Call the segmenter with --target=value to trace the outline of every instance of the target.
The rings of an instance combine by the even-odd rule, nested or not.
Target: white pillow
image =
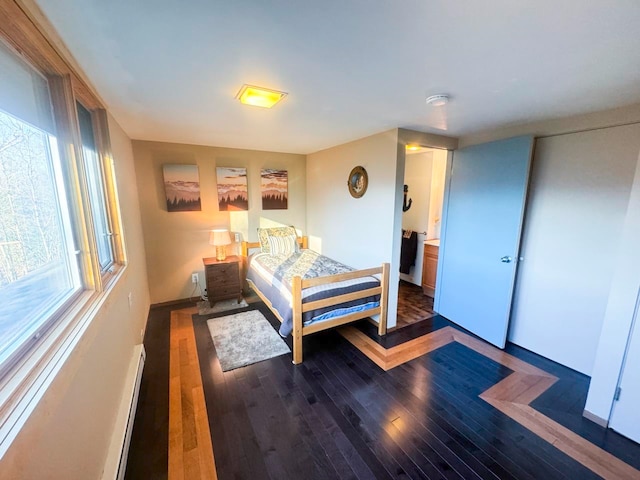
[[[270,255],[284,255],[289,256],[299,251],[298,250],[297,235],[288,235],[286,236],[268,236],[268,240],[270,249]]]

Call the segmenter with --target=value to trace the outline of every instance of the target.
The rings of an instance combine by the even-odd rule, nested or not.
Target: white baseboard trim
[[[607,428],[608,426],[608,421],[584,409],[583,413],[583,417],[584,417],[602,427]]]
[[[126,383],[118,413],[113,434],[102,477],[103,480],[120,480],[124,479],[130,441],[137,407],[138,397],[146,355],[144,344],[134,346],[134,351],[127,374]]]

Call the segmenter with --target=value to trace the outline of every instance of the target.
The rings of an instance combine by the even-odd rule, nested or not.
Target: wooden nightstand
[[[205,269],[206,286],[208,299],[211,307],[217,302],[223,300],[237,298],[238,302],[242,302],[242,286],[240,278],[240,258],[236,256],[228,256],[224,261],[218,261],[215,257],[203,258],[203,262]]]

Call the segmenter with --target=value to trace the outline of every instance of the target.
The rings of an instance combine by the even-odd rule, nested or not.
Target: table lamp
[[[222,261],[226,259],[226,246],[232,243],[229,231],[225,229],[219,229],[210,231],[210,237],[209,244],[216,246],[216,258],[218,261]]]

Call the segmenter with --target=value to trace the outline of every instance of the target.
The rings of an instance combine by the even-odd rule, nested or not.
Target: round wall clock
[[[368,176],[366,170],[361,166],[357,166],[352,169],[349,175],[347,184],[350,193],[354,198],[358,198],[362,197],[365,193],[367,189],[368,185]]]

